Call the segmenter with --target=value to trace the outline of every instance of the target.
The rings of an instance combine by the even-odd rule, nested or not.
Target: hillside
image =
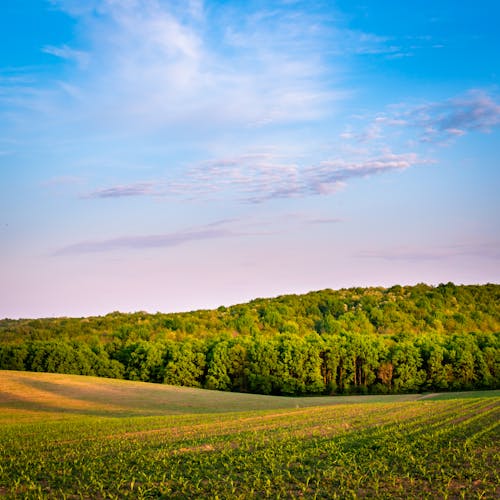
[[[431,333],[484,332],[500,332],[500,284],[457,286],[449,282],[435,287],[423,284],[405,287],[397,285],[390,288],[356,288],[337,290],[323,290],[300,295],[287,295],[266,299],[256,299],[247,303],[226,307],[222,306],[215,310],[203,310],[181,313],[124,313],[114,312],[101,317],[24,319],[16,320],[6,319],[0,320],[0,343],[30,340],[46,340],[63,337],[70,340],[91,341],[109,341],[117,337],[131,336],[149,340],[165,338],[178,339],[184,336],[194,335],[198,338],[222,333],[235,334],[252,334],[295,333],[303,335],[313,332],[322,333],[337,333],[342,331],[375,333],[383,335]]]
[[[28,498],[219,498],[224,499],[264,497],[273,498],[460,498],[464,497],[497,498],[500,493],[495,459],[498,454],[498,431],[500,412],[500,391],[445,395],[365,396],[294,398],[239,394],[70,375],[0,371],[0,448],[3,452],[0,470],[0,496],[5,499]]]
[[[326,394],[406,393],[437,390],[494,389],[500,386],[500,284],[456,286],[451,283],[434,287],[422,284],[410,287],[374,288],[318,291],[303,295],[290,295],[269,299],[257,299],[248,303],[215,310],[173,314],[113,313],[103,317],[75,318],[52,318],[32,320],[0,320],[0,369],[79,374],[231,391],[281,395]]]
[[[214,391],[192,388],[74,375],[8,371],[0,371],[0,421],[13,411],[30,412],[30,418],[37,414],[45,419],[51,416],[65,416],[87,415],[115,417],[169,415],[201,413],[216,413],[303,408],[344,404],[353,404],[377,402],[384,403],[391,403],[424,399],[441,399],[443,394],[410,395],[366,396],[318,397],[284,397]],[[500,391],[486,391],[488,392],[448,393],[447,397],[500,397]]]

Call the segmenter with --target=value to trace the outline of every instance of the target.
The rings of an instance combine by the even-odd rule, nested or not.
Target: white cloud
[[[116,237],[103,240],[92,240],[84,241],[66,246],[59,249],[54,252],[53,256],[60,256],[91,253],[102,252],[126,250],[136,250],[152,248],[164,248],[173,247],[197,241],[227,238],[243,235],[224,227],[229,221],[219,221],[189,230],[160,234],[148,235],[137,235]]]
[[[126,185],[118,185],[107,188],[98,189],[85,195],[84,198],[117,198],[137,196],[154,195],[156,192],[154,182],[140,182]]]
[[[500,104],[494,101],[492,97],[481,91],[473,90],[466,95],[442,102],[432,103],[418,107],[408,112],[408,119],[425,130],[422,140],[433,141],[462,135],[475,130],[488,133],[492,128],[500,125]]]
[[[403,170],[418,165],[431,163],[414,153],[398,154],[387,151],[379,154],[350,160],[338,159],[325,160],[314,165],[304,166],[291,158],[273,153],[255,153],[216,159],[199,163],[191,166],[182,178],[168,178],[155,182],[140,182],[124,185],[118,185],[97,189],[87,194],[83,198],[114,198],[135,196],[180,197],[186,200],[206,200],[223,198],[250,203],[261,203],[272,199],[293,198],[320,195],[331,195],[344,188],[351,179],[367,177],[384,173]]]
[[[330,195],[343,188],[350,179],[369,176],[408,168],[416,165],[430,163],[414,153],[400,154],[385,152],[377,156],[355,160],[336,159],[324,161],[312,166],[302,166],[288,158],[267,153],[243,155],[236,157],[225,158],[204,162],[191,167],[182,181],[165,182],[164,196],[185,196],[196,199],[200,197],[204,199],[222,196],[253,203],[260,203],[272,199],[301,197],[315,195]],[[123,192],[148,195],[153,194],[158,195],[161,191],[149,192],[149,185],[145,191],[140,184],[139,189],[121,186],[96,191],[92,196],[118,196]]]
[[[84,67],[88,65],[90,57],[88,53],[83,51],[77,50],[71,48],[66,45],[60,47],[50,46],[45,46],[42,51],[63,59],[72,60],[76,61],[80,66]]]
[[[485,133],[500,125],[500,105],[494,97],[483,91],[475,89],[470,91],[463,95],[438,102],[432,102],[416,106],[406,106],[402,105],[377,117],[375,121],[381,125],[387,125],[395,127],[411,128],[418,129],[421,142],[442,143],[454,138],[462,136],[474,131]]]
[[[349,179],[374,175],[392,171],[403,170],[416,165],[428,163],[428,161],[421,158],[415,153],[397,154],[390,152],[386,152],[377,156],[364,158],[359,160],[352,160],[336,159],[322,162],[317,166],[310,167],[304,170],[303,177],[307,192],[311,194],[329,194],[341,188]]]
[[[77,2],[61,0],[55,3],[85,27],[85,51],[61,47],[46,47],[45,51],[60,57],[83,60],[88,55],[88,64],[84,71],[77,72],[65,83],[80,89],[85,96],[85,116],[91,115],[100,126],[139,129],[189,127],[193,134],[201,128],[205,131],[223,126],[259,126],[277,123],[293,123],[315,119],[325,115],[331,102],[338,97],[326,82],[326,66],[320,58],[322,38],[310,28],[306,14],[299,18],[281,11],[257,22],[259,13],[252,12],[236,17],[228,6],[212,7],[208,15],[201,1],[173,3],[150,0],[135,0],[117,2],[109,0],[93,1],[91,7],[81,8]]]
[[[340,138],[347,142],[352,141],[356,150],[350,152],[342,145],[327,146],[337,154],[313,151],[317,143],[309,130],[303,148],[309,156],[270,154],[238,154],[264,142],[265,134],[277,124],[282,125],[279,151],[291,151],[299,134],[293,134],[293,126],[311,123],[318,131],[321,125],[332,126],[332,108],[336,99],[345,98],[346,91],[335,86],[336,67],[330,56],[338,50],[351,54],[396,54],[400,48],[390,38],[344,29],[318,15],[277,3],[266,9],[255,10],[255,4],[234,10],[227,4],[211,3],[207,9],[201,0],[185,2],[165,2],[158,0],[93,0],[83,5],[75,0],[54,0],[54,4],[74,18],[83,34],[78,44],[45,47],[45,52],[78,63],[65,80],[53,80],[49,89],[38,91],[32,102],[38,111],[57,121],[57,133],[65,121],[77,130],[116,140],[114,146],[128,148],[127,139],[154,136],[151,141],[159,151],[155,165],[161,164],[161,154],[176,148],[179,141],[199,147],[197,153],[182,160],[191,164],[183,170],[179,162],[180,154],[172,160],[173,172],[155,172],[156,182],[126,181],[89,192],[86,198],[110,198],[140,196],[180,196],[186,198],[231,196],[239,201],[260,202],[273,198],[287,198],[332,194],[343,188],[351,179],[403,169],[425,162],[415,153],[392,153],[398,146],[388,147],[386,128],[418,126],[422,131],[422,138],[439,136],[456,137],[472,129],[484,130],[498,124],[498,105],[485,95],[475,94],[464,98],[381,114],[357,128],[347,127]],[[355,147],[360,144],[367,145],[364,151]],[[275,135],[267,143],[275,143]],[[228,156],[229,150],[238,152]]]

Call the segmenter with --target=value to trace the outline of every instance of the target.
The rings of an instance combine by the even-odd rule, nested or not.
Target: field
[[[217,392],[88,377],[20,372],[0,371],[0,498],[250,498],[255,497],[278,498],[500,498],[500,483],[498,429],[500,418],[500,391],[428,395],[288,398]]]

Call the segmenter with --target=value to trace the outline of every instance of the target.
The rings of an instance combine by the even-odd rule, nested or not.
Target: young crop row
[[[500,418],[500,398],[478,399],[342,406],[216,415],[197,415],[123,419],[88,417],[42,423],[5,425],[0,430],[2,457],[0,464],[0,496],[7,498],[249,498],[257,496],[268,498],[355,498],[359,497],[398,498],[499,498],[500,492],[498,430]]]

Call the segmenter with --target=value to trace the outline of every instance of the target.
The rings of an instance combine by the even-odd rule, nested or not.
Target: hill
[[[0,371],[0,415],[10,414],[16,410],[30,412],[30,418],[37,414],[46,418],[51,415],[101,415],[111,417],[169,415],[200,413],[220,413],[244,411],[290,409],[345,404],[374,403],[391,403],[429,399],[480,397],[500,397],[500,391],[494,391],[439,394],[420,394],[398,395],[321,397],[286,397],[224,392],[193,388],[74,375],[8,371]]]
[[[0,448],[2,452],[0,471],[0,496],[5,499],[26,498],[217,498],[226,499],[264,497],[273,498],[460,498],[464,497],[497,498],[500,493],[495,459],[498,454],[498,429],[500,418],[500,392],[435,395],[318,397],[312,398],[292,398],[229,393],[69,375],[0,371]]]
[[[457,286],[449,283],[435,287],[422,284],[410,287],[395,286],[391,288],[357,288],[336,291],[327,290],[301,295],[290,295],[269,299],[257,299],[248,303],[215,310],[173,314],[113,313],[103,317],[79,318],[52,318],[32,320],[0,320],[0,369],[79,374],[231,391],[281,395],[328,394],[378,394],[444,390],[496,389],[500,386],[500,284]]]
[[[60,338],[88,342],[97,341],[102,342],[111,341],[117,337],[132,337],[146,340],[175,339],[193,335],[198,338],[222,334],[262,334],[291,333],[303,335],[313,332],[321,333],[358,332],[385,335],[433,333],[482,332],[500,332],[500,285],[494,284],[457,286],[449,282],[436,287],[424,284],[403,287],[398,285],[388,288],[358,288],[316,291],[301,295],[285,295],[274,298],[260,299],[228,307],[222,306],[215,310],[203,310],[181,313],[162,313],[150,314],[145,312],[127,313],[114,312],[105,316],[78,318],[67,317],[17,320],[5,319],[0,320],[0,343]]]

